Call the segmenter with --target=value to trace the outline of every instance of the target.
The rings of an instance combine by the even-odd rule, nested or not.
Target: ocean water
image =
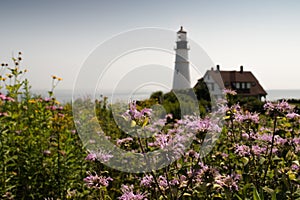
[[[300,99],[300,89],[296,89],[290,90],[286,89],[284,90],[280,89],[282,90],[268,90],[266,91],[268,94],[266,98],[266,99],[271,101],[275,101],[279,99]]]
[[[273,101],[275,101],[279,99],[300,99],[300,89],[286,90],[281,90],[274,89],[265,91],[268,93],[266,100]],[[151,92],[140,92],[142,93],[137,93],[133,95],[131,95],[128,93],[121,93],[113,94],[113,96],[110,94],[102,94],[103,96],[107,96],[109,102],[114,103],[120,101],[125,101],[127,102],[134,99],[135,100],[141,100],[149,98],[151,94]],[[63,103],[71,102],[72,98],[72,90],[55,90],[54,95],[58,101],[62,102]],[[43,90],[36,90],[32,93],[40,95],[44,97],[48,96],[48,95],[47,91]],[[97,94],[94,96],[98,99],[100,99],[101,94]]]

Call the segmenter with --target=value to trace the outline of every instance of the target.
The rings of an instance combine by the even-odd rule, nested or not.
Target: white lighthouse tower
[[[177,38],[175,51],[176,53],[175,64],[175,68],[173,80],[173,90],[183,89],[187,89],[191,87],[190,84],[190,74],[188,56],[188,51],[189,49],[187,45],[187,38],[186,36],[187,32],[183,30],[183,29],[182,25],[180,29],[177,33]]]

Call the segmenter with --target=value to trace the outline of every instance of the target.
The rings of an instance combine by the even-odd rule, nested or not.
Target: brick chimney
[[[240,66],[240,73],[243,73],[243,66]]]

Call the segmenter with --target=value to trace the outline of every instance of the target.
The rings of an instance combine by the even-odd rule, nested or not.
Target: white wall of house
[[[212,95],[217,99],[221,99],[223,97],[222,93],[223,95],[223,90],[222,86],[219,85],[210,74],[210,70],[209,72],[208,70],[204,76],[204,81],[206,84],[209,90],[211,97]]]

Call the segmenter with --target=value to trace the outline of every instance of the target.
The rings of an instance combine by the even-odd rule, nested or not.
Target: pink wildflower
[[[123,139],[118,139],[117,141],[117,145],[120,145],[128,143],[134,140],[132,139],[134,138],[128,137]]]
[[[146,199],[146,195],[145,193],[141,193],[139,192],[135,194],[134,193],[133,191],[134,187],[133,185],[129,186],[125,185],[122,185],[121,188],[122,193],[123,193],[121,197],[118,197],[118,199],[123,200],[146,200],[147,198]]]
[[[142,178],[144,179],[142,179],[140,184],[143,186],[148,187],[146,188],[150,188],[151,187],[153,182],[155,182],[153,180],[153,176],[151,175],[147,175]]]
[[[290,113],[289,113],[285,116],[289,119],[292,119],[299,118],[300,115],[294,112]]]
[[[100,189],[101,186],[103,186],[107,187],[109,185],[109,181],[113,181],[114,180],[110,177],[98,176],[95,172],[95,175],[91,174],[93,173],[88,172],[89,177],[84,178],[84,181],[89,188]]]
[[[250,150],[249,146],[243,145],[238,145],[237,143],[235,153],[236,153],[240,156],[245,156],[250,155]]]
[[[237,94],[236,91],[229,89],[224,89],[223,92],[225,95],[228,94],[232,95],[236,95]]]

